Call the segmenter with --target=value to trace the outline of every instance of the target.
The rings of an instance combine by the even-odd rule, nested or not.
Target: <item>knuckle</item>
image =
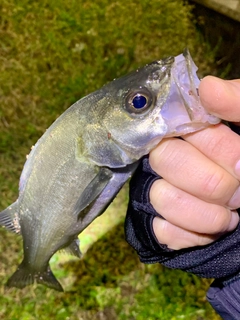
[[[223,125],[222,124],[220,134],[216,135],[215,134],[214,139],[208,139],[208,145],[207,145],[208,151],[209,149],[211,153],[214,158],[218,158],[218,157],[222,156],[222,154],[226,153],[226,149],[229,145],[229,137],[226,133],[225,130],[229,131],[229,128]],[[205,142],[207,143],[207,141]]]
[[[151,167],[155,172],[159,173],[159,168],[161,165],[161,160],[163,159],[164,151],[167,147],[167,141],[163,141],[165,142],[162,142],[154,149],[150,152],[149,157],[149,163]]]
[[[159,242],[159,243],[163,244],[167,244],[168,245],[169,238],[168,225],[167,221],[157,217],[156,216],[153,220],[153,227],[154,233]]]
[[[231,220],[231,215],[229,211],[227,210],[219,210],[213,217],[213,219],[211,225],[211,233],[215,234],[220,233],[221,233],[227,230]]]
[[[162,219],[158,217],[155,217],[153,221],[153,229],[156,237],[159,243],[163,245],[167,245],[170,248],[175,247],[176,237],[175,227],[173,227],[173,225],[166,220]]]
[[[150,165],[155,172],[161,175],[167,168],[171,168],[172,164],[176,165],[176,159],[178,159],[177,163],[179,160],[180,155],[178,151],[179,149],[178,145],[181,143],[182,145],[182,141],[178,139],[174,138],[167,138],[169,139],[164,139],[157,147],[150,152],[149,157],[149,161]]]
[[[197,235],[195,240],[196,240],[195,246],[204,246],[209,244],[216,240],[217,238],[216,236],[212,236],[200,235],[201,234]]]
[[[160,202],[164,202],[165,204],[165,200],[167,197],[168,193],[168,189],[166,185],[166,181],[162,179],[157,179],[159,180],[154,181],[150,189],[149,195],[150,201],[153,206],[157,205]]]
[[[218,200],[222,198],[225,193],[225,192],[227,189],[228,182],[224,173],[217,171],[219,172],[215,172],[209,175],[208,178],[203,179],[201,188],[206,197],[212,200]]]
[[[153,201],[157,198],[158,198],[159,195],[161,195],[161,191],[160,193],[161,187],[161,183],[160,181],[162,180],[158,179],[160,180],[155,180],[152,185],[150,189],[150,200],[154,200]]]
[[[156,237],[159,243],[163,245],[167,245],[168,249],[179,250],[183,248],[191,246],[191,241],[186,240],[186,234],[189,234],[186,231],[173,225],[167,221],[162,219],[156,218],[153,221],[153,229]]]

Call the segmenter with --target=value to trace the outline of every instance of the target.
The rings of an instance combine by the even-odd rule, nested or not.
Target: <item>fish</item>
[[[63,288],[50,269],[49,260],[58,250],[66,250],[81,258],[78,236],[93,220],[103,213],[122,187],[131,177],[143,156],[149,153],[163,138],[177,136],[203,129],[220,121],[217,117],[207,113],[201,104],[198,93],[199,80],[196,73],[197,69],[187,49],[182,54],[155,61],[105,85],[100,89],[80,99],[65,111],[45,132],[32,149],[25,163],[20,178],[18,199],[12,204],[0,213],[0,225],[23,237],[23,260],[6,284],[11,287],[23,288],[34,283],[41,284],[62,292]]]

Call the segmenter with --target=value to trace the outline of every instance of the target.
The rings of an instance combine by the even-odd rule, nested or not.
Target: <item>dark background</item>
[[[239,55],[240,49],[240,22],[233,20],[226,16],[208,8],[204,6],[197,4],[192,1],[188,3],[194,6],[193,13],[195,17],[197,27],[203,35],[206,42],[210,44],[213,50],[215,50],[216,68],[216,73],[221,76],[222,75],[228,79],[236,78],[240,78],[240,59]]]

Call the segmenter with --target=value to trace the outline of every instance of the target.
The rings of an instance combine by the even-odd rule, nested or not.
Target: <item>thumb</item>
[[[207,111],[211,114],[215,115],[224,120],[230,121],[239,124],[240,120],[240,79],[234,80],[223,80],[219,78],[211,76],[207,76],[200,82],[199,89],[200,100]]]

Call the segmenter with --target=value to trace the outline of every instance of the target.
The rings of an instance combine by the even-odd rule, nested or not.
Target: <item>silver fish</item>
[[[103,212],[125,183],[131,176],[138,164],[138,160],[152,149],[165,137],[178,136],[201,129],[219,122],[217,118],[206,113],[200,102],[197,90],[199,80],[196,74],[197,69],[187,49],[182,55],[153,62],[129,74],[111,82],[95,92],[79,100],[63,113],[47,130],[39,140],[30,153],[22,171],[19,187],[19,195],[18,200],[0,213],[0,224],[10,230],[23,236],[24,258],[17,270],[8,281],[8,285],[22,288],[36,282],[57,290],[62,291],[62,287],[50,270],[49,261],[55,252],[65,248],[80,258],[78,234]]]

